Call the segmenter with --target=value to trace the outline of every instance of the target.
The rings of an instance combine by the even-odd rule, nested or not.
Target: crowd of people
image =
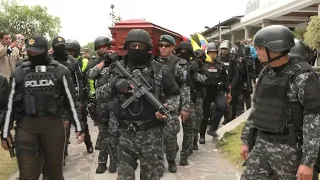
[[[285,26],[270,26],[259,31],[253,40],[241,41],[237,46],[226,40],[210,43],[205,50],[194,50],[190,42],[177,43],[171,35],[162,35],[157,45],[151,44],[151,37],[147,31],[140,29],[132,29],[126,37],[123,49],[128,51],[122,58],[113,50],[109,37],[99,36],[94,41],[94,49],[98,57],[91,57],[88,48],[81,52],[79,41],[58,36],[52,40],[52,49],[48,50],[48,41],[42,36],[34,36],[25,41],[23,35],[17,35],[16,40],[12,42],[10,33],[1,33],[1,53],[0,79],[1,93],[0,98],[2,147],[11,152],[15,148],[19,169],[19,179],[38,179],[42,172],[44,179],[63,180],[63,168],[68,152],[71,124],[75,127],[77,142],[84,142],[88,153],[92,153],[95,149],[99,151],[97,173],[118,173],[118,180],[134,180],[136,167],[140,164],[140,180],[159,180],[165,172],[165,163],[168,163],[168,171],[175,174],[177,170],[176,158],[180,149],[180,166],[187,166],[189,157],[199,148],[197,143],[206,144],[205,134],[218,137],[216,132],[223,117],[222,125],[227,124],[252,106],[253,108],[245,127],[241,138],[244,144],[240,152],[247,166],[241,179],[269,179],[275,177],[282,179],[293,179],[297,176],[304,180],[310,177],[309,168],[315,166],[315,153],[319,151],[320,140],[316,136],[320,121],[317,109],[319,103],[311,100],[320,92],[316,87],[320,82],[313,80],[316,76],[306,61],[310,58],[299,47],[296,53],[289,51],[302,42],[293,38]],[[96,145],[93,147],[88,124],[88,115],[93,120],[99,131]],[[298,168],[301,159],[295,146],[301,145],[301,138],[304,145],[303,164]],[[180,122],[183,129],[183,141],[180,148],[176,137],[180,129]],[[150,51],[156,45],[160,55],[156,58]],[[251,96],[255,90],[253,106]],[[261,75],[256,83],[257,74]],[[15,130],[13,138],[11,129]],[[290,161],[284,161],[289,156]],[[276,156],[271,153],[277,151]]]

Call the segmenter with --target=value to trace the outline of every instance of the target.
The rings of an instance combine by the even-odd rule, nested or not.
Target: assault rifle
[[[120,75],[127,79],[132,87],[133,93],[133,94],[127,101],[122,104],[122,108],[127,108],[134,100],[139,98],[143,96],[145,96],[149,101],[156,109],[158,111],[162,114],[167,116],[170,118],[169,112],[173,111],[173,107],[167,106],[169,107],[165,107],[150,91],[152,87],[149,84],[144,78],[141,73],[142,72],[138,69],[134,70],[132,75],[121,65],[120,61],[117,61],[110,65],[110,69],[114,69],[115,68],[120,71]]]

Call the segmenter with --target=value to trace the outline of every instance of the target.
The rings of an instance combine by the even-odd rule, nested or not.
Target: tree
[[[81,51],[82,51],[86,48],[88,48],[90,51],[90,55],[92,56],[96,55],[96,52],[94,50],[94,43],[93,42],[89,42],[89,43],[81,47]]]
[[[112,22],[111,26],[112,26],[116,25],[114,24],[122,20],[122,17],[120,15],[116,15],[114,9],[115,7],[112,3],[110,7],[111,8],[110,17],[110,18]]]
[[[320,17],[316,16],[312,16],[308,24],[306,31],[304,35],[305,42],[309,45],[310,48],[315,49],[320,49],[320,40],[319,42],[320,36]]]
[[[22,34],[27,37],[34,35],[42,35],[47,36],[51,38],[58,35],[59,31],[60,33],[61,25],[60,18],[52,15],[48,14],[46,7],[38,5],[32,6],[21,5],[15,0],[1,0],[0,9],[0,30],[9,32],[13,34]]]
[[[297,29],[294,31],[292,31],[293,35],[298,39],[302,41],[304,40],[304,35],[306,31],[306,29]]]

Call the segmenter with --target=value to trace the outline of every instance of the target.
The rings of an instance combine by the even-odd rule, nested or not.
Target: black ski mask
[[[186,59],[184,60],[189,60],[191,56],[191,53],[188,51],[181,51],[180,54],[181,58]]]
[[[66,53],[65,45],[60,45],[58,46],[53,46],[54,53],[53,54],[56,59],[59,60],[63,59],[66,55],[67,51]]]
[[[136,66],[140,66],[146,64],[149,60],[149,50],[145,50],[135,49],[134,50],[130,49],[129,51],[128,49],[128,64],[131,65]]]
[[[47,50],[43,53],[35,56],[28,55],[28,59],[29,59],[33,66],[42,65],[46,65],[50,62],[49,61]]]

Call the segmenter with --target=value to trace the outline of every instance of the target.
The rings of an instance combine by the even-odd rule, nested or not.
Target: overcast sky
[[[106,35],[110,32],[108,28],[111,23],[109,16],[111,3],[115,5],[114,11],[118,14],[120,14],[123,20],[130,19],[137,19],[144,18],[148,21],[189,37],[188,35],[205,30],[204,26],[208,26],[210,27],[216,25],[219,21],[223,21],[235,15],[243,15],[245,10],[245,6],[248,0],[200,0],[196,1],[168,0],[20,0],[21,4],[32,5],[43,5],[47,7],[50,14],[60,17],[62,27],[60,35],[67,39],[71,38],[79,41],[83,45],[94,40],[97,36]]]

